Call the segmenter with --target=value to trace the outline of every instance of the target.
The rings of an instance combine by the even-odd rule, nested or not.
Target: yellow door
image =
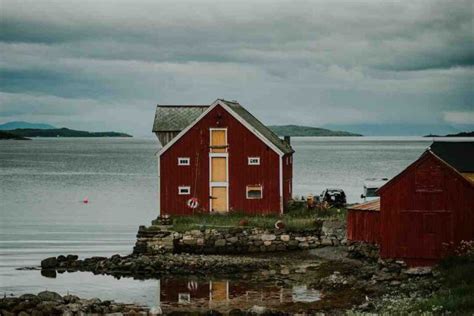
[[[227,182],[227,157],[211,157],[211,182]]]
[[[212,211],[216,212],[223,213],[228,211],[227,206],[227,187],[212,187],[211,190],[211,207]]]
[[[227,141],[226,132],[228,132],[224,129],[211,130],[213,129],[210,130],[211,136],[210,145],[212,154],[213,153],[223,153],[227,152]]]
[[[227,300],[228,298],[228,282],[226,281],[214,281],[210,283],[211,291],[211,296],[212,294],[211,300],[215,302],[222,302]]]

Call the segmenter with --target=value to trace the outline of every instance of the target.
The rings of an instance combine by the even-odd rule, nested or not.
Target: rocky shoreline
[[[25,294],[18,297],[6,297],[0,298],[0,314],[6,316],[27,316],[31,315],[38,316],[61,315],[92,315],[90,314],[101,315],[108,314],[117,316],[126,315],[158,315],[157,311],[151,310],[145,307],[134,304],[130,304],[118,303],[114,301],[105,300],[103,301],[97,298],[89,299],[82,299],[77,296],[68,294],[64,296],[52,291],[44,291],[37,294]]]
[[[52,257],[45,259],[41,262],[41,268],[44,273],[50,272],[51,276],[54,276],[55,272],[61,272],[88,271],[97,274],[107,274],[115,276],[129,276],[140,279],[147,278],[157,278],[161,276],[170,274],[177,275],[227,275],[231,274],[256,271],[271,268],[274,263],[271,259],[237,256],[198,255],[184,254],[164,254],[152,256],[142,255],[130,255],[126,256],[114,255],[110,257],[93,257],[84,259],[80,259],[75,255]]]

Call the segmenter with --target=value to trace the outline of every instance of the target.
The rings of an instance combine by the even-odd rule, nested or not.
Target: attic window
[[[260,165],[260,157],[248,157],[248,165]]]
[[[188,157],[179,157],[178,160],[178,165],[181,166],[189,166],[190,164],[190,158]]]
[[[181,195],[189,195],[190,193],[190,187],[188,186],[179,186],[178,189],[178,194]]]
[[[249,199],[262,199],[263,193],[263,189],[261,185],[248,185],[246,188],[246,198]]]

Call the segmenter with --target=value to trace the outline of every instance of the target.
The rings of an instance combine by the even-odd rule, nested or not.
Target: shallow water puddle
[[[160,300],[159,305],[164,312],[176,310],[200,310],[215,309],[223,312],[238,308],[239,309],[248,309],[254,306],[264,306],[268,308],[291,308],[292,304],[297,303],[301,308],[301,304],[306,305],[319,301],[322,297],[321,293],[315,289],[310,289],[305,285],[294,285],[290,287],[277,286],[274,282],[263,283],[248,281],[222,280],[198,280],[176,279],[160,279]]]

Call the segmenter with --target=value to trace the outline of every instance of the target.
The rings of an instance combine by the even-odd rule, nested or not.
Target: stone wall
[[[134,250],[134,254],[156,254],[169,252],[180,253],[213,254],[235,254],[265,252],[272,252],[303,249],[310,249],[328,245],[338,245],[345,241],[345,235],[344,224],[335,224],[331,220],[321,228],[310,229],[302,231],[294,232],[283,229],[265,229],[237,227],[213,229],[192,230],[184,233],[179,233],[171,230],[171,226],[163,226],[153,225],[149,227],[140,226],[137,236],[137,240]]]

